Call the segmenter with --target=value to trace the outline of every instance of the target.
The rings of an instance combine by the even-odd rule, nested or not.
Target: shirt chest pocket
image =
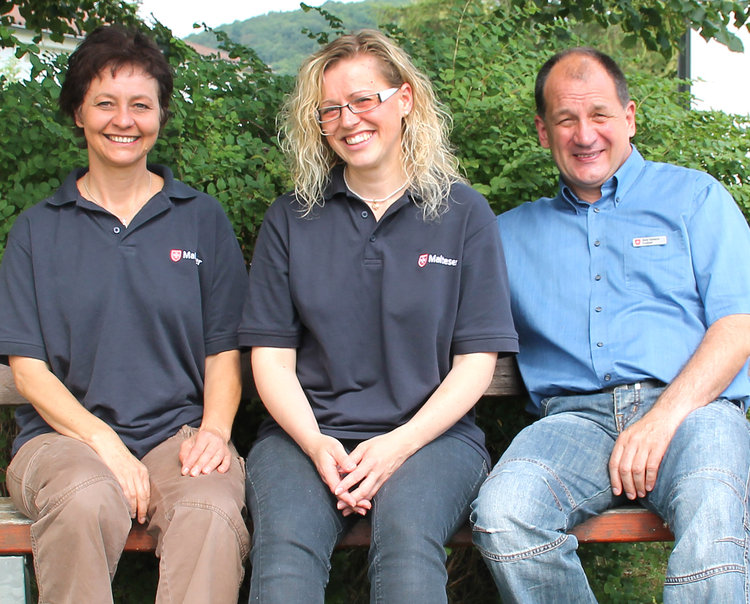
[[[689,256],[683,235],[679,230],[671,231],[647,229],[628,234],[623,242],[624,255],[623,253],[625,284],[628,289],[641,292],[658,298],[661,293],[684,287],[690,283],[692,276],[692,270]]]

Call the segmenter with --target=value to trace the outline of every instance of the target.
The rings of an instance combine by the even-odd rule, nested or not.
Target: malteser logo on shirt
[[[192,251],[176,249],[172,249],[170,252],[170,259],[174,262],[178,262],[184,259],[193,260],[198,267],[203,261],[202,259],[198,258],[196,252]]]
[[[439,264],[447,266],[457,266],[458,262],[458,259],[447,258],[442,255],[430,254],[426,253],[422,254],[418,257],[418,266],[421,268],[425,267],[428,264]]]

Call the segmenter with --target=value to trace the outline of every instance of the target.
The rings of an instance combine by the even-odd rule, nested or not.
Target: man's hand
[[[181,444],[179,455],[179,459],[182,466],[181,472],[183,476],[189,475],[194,477],[204,474],[209,474],[215,470],[221,473],[227,472],[231,465],[232,455],[227,441],[218,429],[202,428]]]
[[[622,432],[616,441],[609,462],[609,468],[612,490],[615,495],[625,494],[632,501],[637,497],[645,497],[654,487],[662,459],[679,425],[681,418],[676,420],[673,414],[656,405],[640,419]]]

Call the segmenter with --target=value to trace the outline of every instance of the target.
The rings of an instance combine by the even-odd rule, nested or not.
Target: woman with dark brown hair
[[[88,150],[88,167],[74,170],[55,194],[21,214],[12,228],[0,271],[0,361],[10,364],[19,391],[31,404],[17,410],[18,432],[6,481],[15,505],[33,520],[31,532],[40,602],[111,602],[110,584],[133,520],[145,524],[156,537],[161,570],[156,602],[236,602],[249,538],[244,522],[244,469],[229,439],[241,389],[236,329],[245,274],[243,259],[231,226],[217,201],[175,180],[167,167],[147,164],[147,157],[167,119],[172,85],[171,69],[155,43],[141,33],[108,26],[92,32],[71,56],[59,103],[82,133]]]

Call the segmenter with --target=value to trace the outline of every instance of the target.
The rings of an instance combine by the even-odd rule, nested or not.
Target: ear
[[[402,85],[398,93],[401,113],[402,116],[406,116],[412,111],[413,105],[413,93],[411,85],[407,82],[402,84]]]
[[[539,142],[542,147],[546,149],[550,148],[549,140],[546,125],[544,121],[540,116],[536,115],[534,119],[535,126],[537,130]]]
[[[74,111],[74,121],[76,126],[80,128],[84,127],[81,115],[81,111],[80,107]]]
[[[628,133],[630,139],[635,135],[636,131],[636,124],[635,115],[636,107],[634,101],[630,100],[625,108],[625,114],[626,122],[628,125]]]

